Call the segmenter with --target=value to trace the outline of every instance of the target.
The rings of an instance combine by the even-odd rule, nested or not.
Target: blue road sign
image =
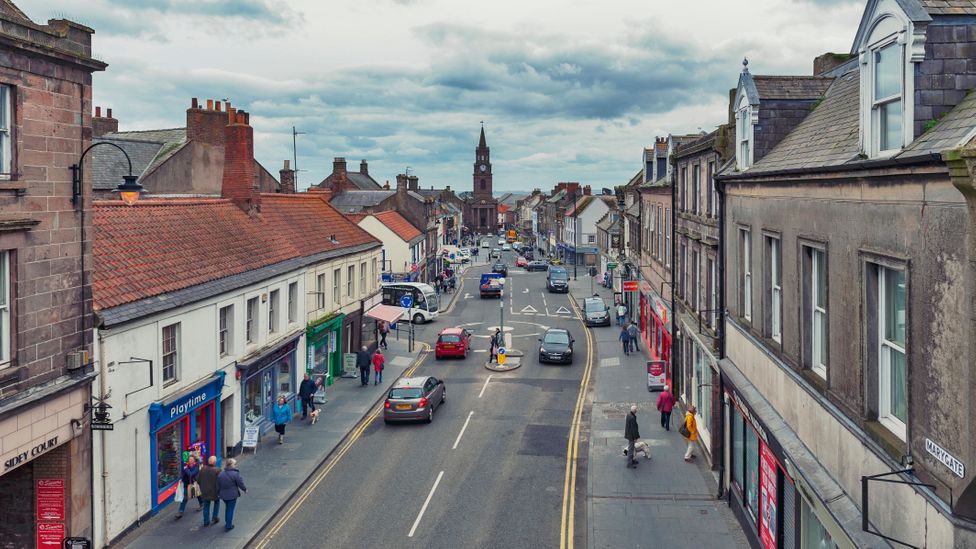
[[[507,354],[506,351],[507,350],[503,347],[500,347],[497,352],[502,355]]]
[[[405,295],[400,298],[400,305],[405,308],[409,308],[413,305],[413,300],[412,296],[408,295]]]

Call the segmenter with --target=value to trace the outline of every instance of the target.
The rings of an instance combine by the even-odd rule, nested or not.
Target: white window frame
[[[366,262],[364,261],[360,263],[360,294],[364,296],[367,292]]]
[[[247,298],[245,302],[245,343],[249,345],[257,344],[259,316],[259,299],[256,295],[255,297]]]
[[[316,277],[316,310],[320,310],[325,308],[325,301],[326,273],[318,273]]]
[[[743,305],[742,315],[745,320],[752,322],[752,275],[751,266],[752,262],[751,253],[751,231],[747,229],[740,229],[740,238],[742,243],[741,250],[742,255],[741,260],[741,264],[742,270],[740,282],[742,285]]]
[[[233,354],[233,329],[234,325],[233,304],[218,308],[218,353],[220,357],[224,357]]]
[[[768,236],[770,253],[770,314],[770,333],[772,340],[782,344],[782,276],[780,263],[781,261],[781,243],[779,237]]]
[[[904,47],[893,37],[884,41],[871,47],[869,51],[870,80],[869,84],[871,92],[869,99],[871,103],[871,151],[873,157],[882,157],[889,156],[901,151],[904,145],[905,106],[904,95],[904,64],[899,64],[898,69],[901,74],[899,80],[899,93],[875,100],[875,86],[877,70],[877,55],[886,48],[895,48],[897,52],[894,62],[904,58]],[[896,146],[883,149],[881,143],[884,133],[881,126],[882,122],[881,111],[885,106],[899,101],[901,112],[901,126],[898,133],[901,137]]]
[[[743,93],[737,108],[737,137],[736,158],[737,166],[740,171],[748,169],[753,163],[754,156],[753,131],[753,111],[752,106],[749,102],[748,95]]]
[[[8,367],[12,363],[11,342],[11,323],[10,304],[12,300],[12,293],[9,263],[10,251],[2,251],[0,254],[0,369]]]
[[[333,298],[335,306],[338,307],[341,301],[340,293],[341,279],[341,268],[335,268],[333,271],[334,280],[333,281]]]
[[[161,344],[160,348],[162,356],[161,364],[162,376],[164,386],[178,382],[180,375],[180,323],[178,322],[161,327]],[[171,329],[173,330],[172,336],[173,346],[171,350],[167,350],[167,331]],[[167,361],[172,357],[172,363],[171,368],[167,365]],[[167,376],[167,369],[172,371],[171,375]]]
[[[347,269],[346,292],[346,296],[350,298],[353,296],[354,283],[355,279],[355,265],[348,265]]]
[[[925,59],[924,27],[916,28],[903,11],[886,9],[872,15],[873,19],[864,25],[867,30],[863,36],[859,36],[860,86],[860,135],[862,151],[870,158],[886,158],[898,153],[914,139],[914,127],[915,65]],[[886,150],[880,150],[880,113],[877,106],[897,99],[894,95],[874,101],[876,52],[895,43],[899,48],[898,62],[901,67],[900,89],[901,113],[901,139],[898,147]]]
[[[665,208],[664,222],[665,246],[664,254],[665,266],[670,269],[671,265],[670,263],[672,246],[671,223],[671,217],[670,208]]]
[[[823,339],[828,337],[828,316],[827,309],[818,305],[821,297],[819,293],[820,277],[824,277],[824,284],[826,288],[826,251],[816,247],[809,247],[810,253],[810,318],[811,364],[812,371],[826,380],[829,360],[827,356],[822,356],[821,348]]]
[[[903,346],[885,338],[886,319],[885,280],[885,271],[899,271],[907,278],[905,271],[877,265],[878,285],[878,372],[879,376],[878,399],[878,418],[880,423],[893,433],[903,440],[907,440],[907,426],[903,421],[892,414],[890,398],[891,390],[891,354],[896,353],[903,355],[906,366],[906,386],[908,369],[907,344]],[[907,291],[906,298],[905,322],[907,331]],[[905,406],[907,411],[908,405],[907,400],[908,392],[906,387],[905,391],[906,401]]]
[[[277,288],[269,292],[268,303],[268,332],[270,335],[279,331],[279,321],[278,317],[280,314],[279,306],[280,298],[280,292]]]
[[[11,126],[13,118],[12,107],[12,88],[7,85],[0,85],[0,180],[10,180],[12,176],[12,131]]]
[[[288,323],[290,324],[298,321],[298,281],[289,282],[288,289]]]

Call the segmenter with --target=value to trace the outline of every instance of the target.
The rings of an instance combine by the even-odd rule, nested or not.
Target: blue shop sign
[[[223,387],[225,371],[217,371],[213,378],[201,386],[192,389],[179,395],[169,402],[159,402],[151,404],[149,408],[150,428],[153,432],[194,411],[209,402],[219,397]]]

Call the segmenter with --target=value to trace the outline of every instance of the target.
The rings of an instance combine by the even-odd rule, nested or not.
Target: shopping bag
[[[177,486],[176,492],[174,496],[174,501],[177,503],[182,503],[185,497],[185,493],[184,484],[182,480],[180,480]]]

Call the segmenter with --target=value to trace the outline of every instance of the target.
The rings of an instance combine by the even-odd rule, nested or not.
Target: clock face
[[[485,172],[487,168],[485,164],[481,164],[480,166],[480,170],[483,172]]]

